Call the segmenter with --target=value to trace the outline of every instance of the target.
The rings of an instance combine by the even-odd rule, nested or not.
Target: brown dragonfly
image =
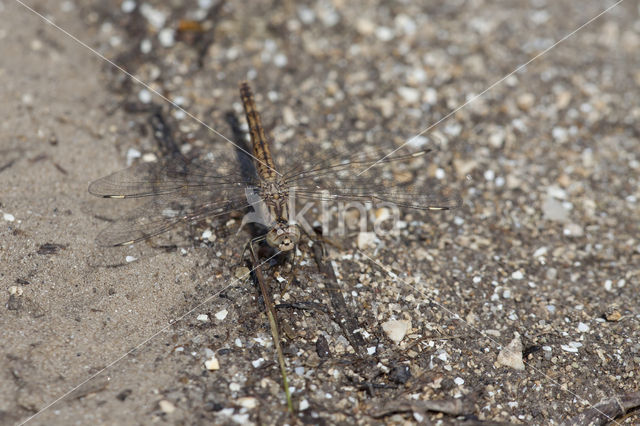
[[[253,209],[245,218],[264,225],[266,232],[253,241],[262,241],[282,252],[291,251],[300,240],[302,228],[291,213],[293,201],[382,203],[396,207],[424,211],[448,210],[458,207],[461,201],[455,192],[429,184],[424,180],[407,185],[398,184],[382,167],[389,163],[411,164],[429,156],[433,149],[423,149],[410,153],[385,156],[388,150],[363,149],[342,161],[335,153],[304,161],[301,154],[298,162],[280,173],[271,154],[270,142],[265,133],[249,83],[243,82],[239,87],[253,148],[252,153],[244,152],[252,158],[254,169],[252,173],[241,170],[238,162],[225,157],[201,160],[189,160],[175,157],[156,162],[142,163],[99,179],[90,184],[89,193],[100,197],[122,199],[148,197],[149,202],[120,218],[99,234],[97,240],[101,246],[124,246],[162,234],[180,224],[191,223],[227,214],[233,211]],[[417,167],[424,169],[424,159]],[[287,162],[296,162],[296,158],[288,158]]]

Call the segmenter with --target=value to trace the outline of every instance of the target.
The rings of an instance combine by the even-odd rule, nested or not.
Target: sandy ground
[[[329,253],[349,309],[363,331],[366,355],[357,355],[343,333],[327,292],[327,281],[305,247],[296,258],[295,281],[285,288],[276,276],[291,276],[278,264],[263,269],[278,302],[286,358],[297,415],[288,416],[264,307],[252,280],[242,279],[242,248],[250,234],[237,230],[239,216],[218,218],[178,230],[186,243],[172,251],[143,243],[131,248],[101,248],[94,241],[100,230],[131,205],[122,200],[100,200],[87,193],[88,182],[139,161],[135,154],[163,156],[149,128],[149,105],[160,106],[182,151],[196,157],[228,150],[227,143],[191,118],[128,80],[93,53],[12,0],[0,1],[0,242],[0,280],[3,293],[0,320],[0,424],[106,424],[295,423],[328,424],[492,421],[532,424],[560,424],[604,399],[640,391],[640,210],[639,169],[640,20],[637,2],[624,2],[442,122],[417,142],[440,146],[430,162],[414,164],[408,171],[432,178],[460,193],[463,203],[456,211],[426,215],[404,211],[399,231],[367,241],[369,234],[349,233]],[[393,3],[374,7],[368,2],[255,2],[250,9],[237,2],[144,3],[140,9],[128,10],[135,2],[29,1],[31,7],[183,106],[191,114],[233,140],[227,113],[241,117],[237,83],[251,79],[267,129],[288,161],[338,150],[346,155],[372,145],[390,150],[401,145],[614,3],[533,1]],[[422,401],[458,399],[466,404],[457,415],[427,411]],[[518,356],[502,365],[498,354],[510,343],[524,356],[523,371]],[[399,344],[390,339],[388,326],[409,325]],[[222,368],[209,371],[204,362],[214,354]],[[385,170],[396,178],[407,177],[391,163]],[[622,424],[638,424],[637,414],[617,419]],[[200,238],[210,228],[212,238]]]

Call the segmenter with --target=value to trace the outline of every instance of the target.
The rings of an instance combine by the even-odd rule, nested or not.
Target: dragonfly
[[[383,203],[401,208],[422,211],[440,211],[454,209],[462,203],[460,197],[453,191],[423,182],[406,185],[397,183],[389,173],[383,169],[385,164],[394,163],[405,164],[425,158],[434,151],[429,148],[406,154],[385,155],[385,150],[363,149],[345,159],[340,159],[338,154],[316,156],[312,152],[304,162],[303,155],[287,157],[288,167],[279,172],[271,152],[271,140],[267,137],[251,88],[247,82],[241,82],[239,88],[253,150],[249,153],[238,146],[236,162],[227,156],[189,160],[182,156],[138,164],[92,182],[87,190],[95,196],[114,199],[149,198],[148,202],[118,219],[98,235],[97,242],[104,246],[127,246],[162,234],[181,224],[191,224],[229,214],[234,211],[250,211],[248,218],[264,226],[266,232],[251,241],[256,242],[262,241],[281,252],[289,252],[296,247],[305,231],[292,215],[293,201]],[[242,167],[240,154],[251,158],[253,168],[248,171]]]

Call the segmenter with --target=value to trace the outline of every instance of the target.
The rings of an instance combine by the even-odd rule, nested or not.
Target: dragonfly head
[[[293,224],[290,224],[286,221],[278,221],[273,228],[268,231],[266,237],[267,244],[283,252],[293,250],[300,239],[300,230],[298,226]]]

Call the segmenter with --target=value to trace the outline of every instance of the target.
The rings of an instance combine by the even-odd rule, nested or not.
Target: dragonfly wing
[[[253,183],[241,176],[228,171],[215,170],[217,166],[211,163],[197,163],[179,159],[173,159],[168,162],[158,162],[142,163],[101,178],[91,183],[89,187],[89,192],[94,195],[107,198],[135,198],[168,194],[189,191],[217,191],[222,199],[227,191],[237,191]]]
[[[222,201],[216,200],[206,201],[199,197],[190,197],[183,194],[173,194],[169,196],[155,197],[118,219],[101,232],[96,239],[97,243],[102,246],[119,246],[132,244],[166,232],[178,224],[195,222],[202,219],[223,215],[236,210],[240,210],[249,206],[245,196],[239,196]]]
[[[421,210],[447,210],[459,207],[461,203],[459,195],[454,191],[429,181],[419,171],[424,170],[426,161],[433,152],[431,148],[409,153],[395,153],[388,155],[390,150],[378,150],[370,152],[358,152],[345,160],[339,161],[331,158],[286,175],[287,181],[291,186],[297,198],[327,201],[367,201],[389,203],[405,208]],[[404,180],[407,184],[398,184]]]

